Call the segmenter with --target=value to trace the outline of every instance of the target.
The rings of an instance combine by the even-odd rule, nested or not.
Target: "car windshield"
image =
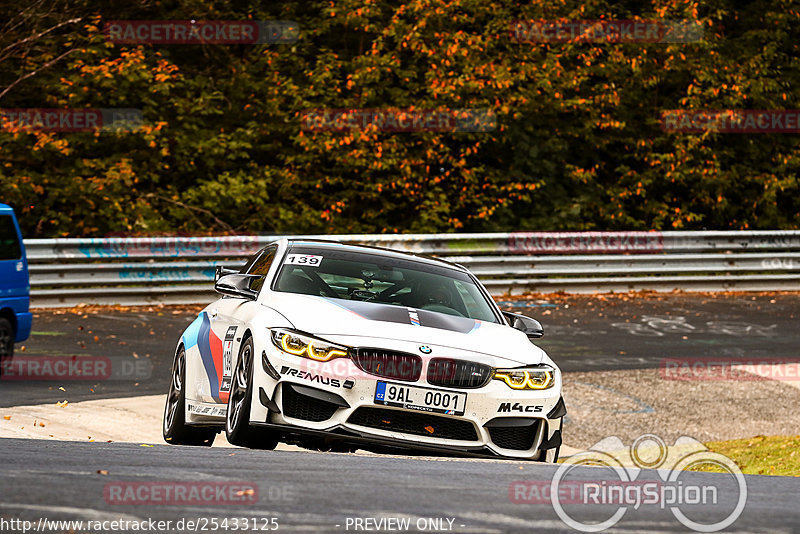
[[[490,304],[469,276],[455,269],[391,255],[346,250],[322,246],[295,246],[288,251],[273,286],[273,290],[277,291],[415,308],[489,322],[498,322]]]

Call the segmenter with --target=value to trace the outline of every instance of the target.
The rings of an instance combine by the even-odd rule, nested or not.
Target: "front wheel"
[[[203,446],[209,447],[213,444],[216,434],[215,430],[200,428],[193,428],[185,424],[185,388],[186,364],[185,351],[182,346],[175,358],[172,371],[172,378],[166,402],[162,428],[163,437],[167,443],[178,445]]]
[[[253,372],[254,350],[252,338],[248,337],[242,345],[234,373],[227,408],[225,430],[227,438],[230,444],[244,447],[270,450],[275,448],[278,442],[277,435],[274,431],[250,427],[250,414],[253,386]]]

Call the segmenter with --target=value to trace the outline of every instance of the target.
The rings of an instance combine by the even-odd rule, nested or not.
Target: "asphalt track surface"
[[[551,465],[498,461],[474,461],[278,451],[259,451],[158,446],[145,448],[132,444],[54,442],[7,439],[0,441],[0,519],[38,520],[171,520],[206,518],[249,518],[261,525],[276,517],[279,531],[354,532],[354,518],[410,518],[413,532],[418,521],[440,518],[444,527],[433,532],[570,532],[549,503],[514,502],[514,486],[520,481],[549,483],[557,468]],[[799,478],[746,476],[746,505],[731,530],[738,532],[796,532],[800,514],[796,501],[800,490]],[[167,482],[173,481],[252,484],[257,488],[248,505],[234,504],[221,497],[199,505],[115,504],[111,488],[126,483]],[[740,489],[735,478],[723,473],[684,473],[680,477],[682,485],[713,485],[719,493],[717,504],[678,507],[691,519],[708,522],[721,520],[732,512]],[[624,532],[687,531],[667,508],[646,504],[627,510],[615,530]],[[565,511],[584,522],[607,520],[619,507],[615,505],[577,507],[564,504]],[[614,476],[606,469],[581,467],[573,480],[614,480]],[[656,471],[641,470],[635,480],[661,481]]]
[[[689,294],[602,298],[587,296],[555,297],[551,299],[520,301],[500,301],[502,308],[540,319],[546,335],[538,342],[565,372],[645,368],[658,368],[665,358],[699,358],[720,359],[782,358],[800,361],[800,330],[797,325],[800,314],[800,294],[751,294],[741,293],[714,297]],[[183,329],[190,324],[202,306],[191,309],[166,307],[150,311],[101,309],[79,313],[40,310],[35,315],[32,335],[22,352],[18,346],[15,358],[59,358],[89,356],[108,359],[115,373],[100,380],[40,381],[0,379],[0,407],[56,402],[65,398],[59,387],[68,388],[70,403],[85,400],[166,393],[174,348]]]

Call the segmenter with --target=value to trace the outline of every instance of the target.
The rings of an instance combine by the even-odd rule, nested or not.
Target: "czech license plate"
[[[379,381],[376,388],[374,403],[378,404],[428,412],[440,413],[459,416],[464,414],[467,397],[466,393],[455,392],[412,386],[390,383]]]

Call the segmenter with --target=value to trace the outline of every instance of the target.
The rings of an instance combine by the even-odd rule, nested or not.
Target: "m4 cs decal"
[[[540,413],[544,410],[542,405],[523,405],[519,403],[513,403],[507,402],[505,403],[501,403],[497,411],[499,413],[508,413],[512,412],[525,413]]]

